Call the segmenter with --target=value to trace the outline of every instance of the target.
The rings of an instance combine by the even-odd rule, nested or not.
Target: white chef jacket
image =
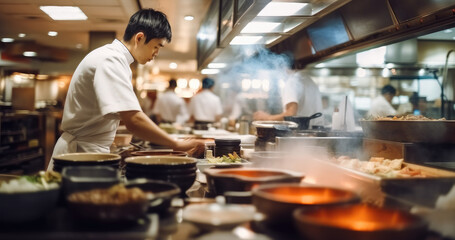
[[[220,98],[214,94],[210,89],[204,89],[199,93],[194,96],[191,100],[189,104],[189,111],[192,116],[198,121],[215,122],[216,116],[221,115],[223,111]]]
[[[154,114],[159,114],[164,121],[175,122],[180,124],[184,124],[189,118],[189,116],[186,104],[184,100],[175,94],[175,92],[171,89],[167,89],[163,94],[159,96],[155,104],[153,111]]]
[[[368,111],[367,116],[378,117],[384,117],[390,115],[395,115],[396,111],[391,105],[383,96],[384,95],[380,95],[374,99],[373,100],[371,104],[370,110]]]
[[[286,109],[286,105],[290,103],[294,102],[298,104],[298,108],[296,116],[301,116],[308,117],[318,112],[322,113],[323,109],[322,104],[322,97],[318,87],[315,83],[309,76],[301,72],[293,74],[287,81],[283,89],[282,98],[283,109]],[[323,117],[321,117],[310,120],[310,126],[315,125],[324,125]]]
[[[54,148],[53,156],[65,153],[80,152],[110,152],[110,146],[113,142],[120,119],[118,113],[124,111],[141,111],[141,107],[133,89],[132,82],[132,72],[129,65],[135,60],[128,49],[118,40],[114,40],[113,43],[98,48],[89,53],[81,62],[76,69],[71,80],[67,95],[63,112],[62,125],[63,134],[58,140]],[[47,169],[51,170],[54,167],[52,159]]]

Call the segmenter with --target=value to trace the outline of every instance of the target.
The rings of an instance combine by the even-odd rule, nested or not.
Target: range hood
[[[417,5],[414,0],[383,0],[319,1],[293,1],[286,2],[308,2],[315,5],[322,2],[326,7],[312,15],[291,16],[267,19],[286,23],[302,21],[290,32],[272,33],[265,34],[266,37],[279,36],[275,40],[259,44],[278,54],[285,53],[293,55],[295,68],[302,69],[309,64],[313,64],[363,50],[396,43],[422,35],[455,26],[455,2],[451,0],[420,0]],[[257,15],[265,5],[273,1],[268,0],[220,1],[213,1],[206,19],[201,26],[200,33],[206,38],[198,39],[198,70],[204,69],[210,62],[222,62],[229,63],[240,60],[238,52],[244,46],[233,46],[228,44],[235,36],[244,35],[240,31],[250,22],[258,19]],[[413,59],[400,59],[395,50],[389,58],[410,63]],[[243,11],[238,11],[240,3],[247,4],[248,8],[244,7]],[[403,46],[396,46],[396,50],[401,50]],[[226,3],[232,1],[232,5]],[[259,20],[268,20],[263,18]]]
[[[209,63],[232,62],[238,58],[238,51],[246,45],[233,45],[237,37],[250,38],[256,38],[261,39],[252,45],[270,47],[282,41],[312,23],[349,2],[351,0],[307,0],[303,1],[291,0],[281,1],[283,0],[213,0],[211,5],[198,33],[197,56],[199,70],[205,68]],[[277,24],[278,25],[269,30],[261,31],[253,26],[247,25],[254,22]],[[286,9],[287,6],[278,6],[283,3],[296,9],[287,9],[291,13],[287,14],[279,14],[279,9]],[[265,11],[270,8],[272,8],[270,12]]]

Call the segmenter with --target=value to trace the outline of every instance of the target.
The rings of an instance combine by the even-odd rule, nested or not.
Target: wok
[[[301,130],[305,130],[309,128],[309,124],[311,119],[314,119],[322,116],[322,113],[318,112],[308,117],[302,116],[285,116],[284,119],[286,121],[290,121],[294,122],[298,124],[298,129]]]
[[[364,132],[364,135],[369,138],[376,139],[401,142],[420,143],[432,143],[436,144],[443,143],[455,143],[455,121],[451,120],[431,120],[427,121],[417,120],[362,120],[360,122]]]

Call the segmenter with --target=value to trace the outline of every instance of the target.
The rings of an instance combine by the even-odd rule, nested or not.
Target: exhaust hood
[[[250,45],[270,47],[282,41],[322,17],[337,9],[351,0],[307,0],[303,1],[289,0],[213,0],[209,9],[209,11],[202,23],[198,35],[198,69],[200,70],[208,66],[209,63],[228,63],[236,60],[239,45]]]
[[[455,26],[455,2],[451,0],[420,0],[418,5],[414,0],[368,0],[322,1],[242,0],[230,1],[226,0],[212,1],[212,6],[206,19],[201,26],[200,33],[210,24],[210,31],[206,32],[205,37],[210,36],[211,42],[207,44],[198,38],[198,70],[204,69],[211,62],[228,64],[232,62],[242,60],[245,56],[244,52],[245,46],[232,45],[228,44],[236,37],[241,36],[248,37],[256,40],[255,44],[246,46],[253,50],[265,47],[278,54],[289,53],[293,55],[295,68],[302,69],[309,64],[315,64],[324,60],[335,58],[362,50],[396,43],[386,55],[386,62],[413,65],[416,61],[416,56],[403,51],[408,48],[415,53],[415,44],[408,42],[404,45],[401,41]],[[309,3],[296,12],[294,16],[261,16],[261,12],[270,3],[274,4],[279,2],[302,3]],[[250,25],[265,22],[269,23],[269,29],[261,34],[258,26]]]

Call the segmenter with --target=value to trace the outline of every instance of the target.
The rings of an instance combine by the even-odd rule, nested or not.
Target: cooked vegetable
[[[208,162],[211,163],[240,163],[242,159],[238,155],[236,152],[231,153],[233,154],[229,153],[228,156],[224,155],[221,157],[214,157],[209,155],[206,157]]]
[[[61,180],[61,176],[59,173],[51,171],[46,172],[42,171],[35,175],[25,175],[9,181],[0,183],[0,192],[5,193],[27,192],[38,191],[56,188],[58,187]]]

